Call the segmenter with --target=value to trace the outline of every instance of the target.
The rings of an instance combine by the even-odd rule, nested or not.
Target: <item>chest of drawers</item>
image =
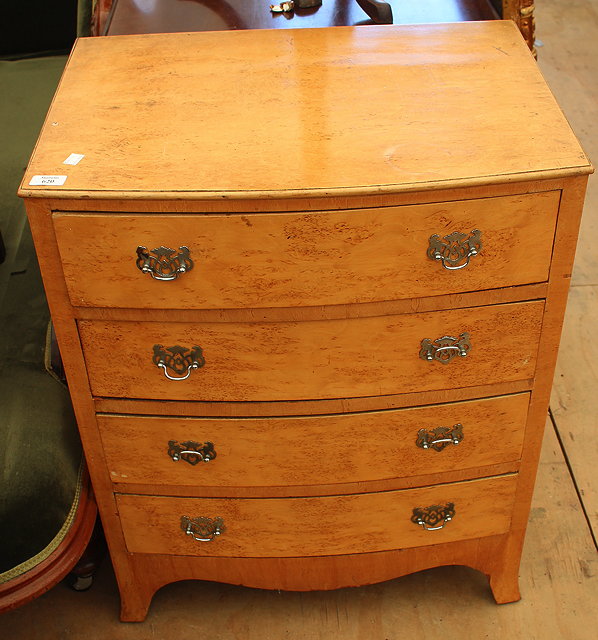
[[[205,579],[272,589],[307,590],[369,584],[438,565],[465,564],[486,573],[497,603],[518,600],[517,574],[547,408],[589,164],[544,83],[515,26],[505,22],[448,25],[162,35],[78,40],[19,191],[26,204],[84,447],[121,593],[123,620],[143,620],[155,590],[178,579]],[[63,164],[72,153],[84,155],[76,164]]]

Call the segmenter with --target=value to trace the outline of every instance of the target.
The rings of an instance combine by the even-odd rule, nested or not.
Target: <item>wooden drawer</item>
[[[324,416],[250,419],[214,419],[101,415],[97,417],[111,477],[115,483],[134,483],[164,486],[173,485],[200,487],[304,486],[359,482],[442,473],[520,460],[529,398],[528,393],[510,396],[408,409]],[[179,455],[184,450],[203,451],[209,457],[214,457],[206,443],[211,441],[216,456],[205,464],[199,454]],[[447,439],[454,436],[459,444],[450,443],[429,444],[436,439]],[[447,427],[446,433],[433,433],[438,427]],[[422,448],[425,441],[430,448]]]
[[[227,308],[284,307],[381,301],[498,288],[547,280],[560,191],[442,203],[339,211],[229,215],[160,214],[162,215],[54,213],[53,220],[70,298],[74,306],[153,308]],[[456,230],[468,234],[477,228],[481,231],[482,249],[466,268],[449,271],[426,255],[431,235],[445,236]],[[174,250],[188,246],[194,267],[173,281],[158,281],[136,268],[136,247],[143,246],[150,250],[164,245]]]
[[[334,555],[372,552],[429,545],[505,533],[509,528],[516,486],[516,474],[401,491],[307,498],[214,499],[208,498],[178,498],[157,496],[117,495],[117,503],[128,552],[209,556],[256,557],[284,557]],[[221,519],[225,530],[211,541],[197,542],[182,529],[181,517]],[[454,516],[442,529],[430,531],[411,521],[414,509],[436,506],[444,507],[453,504]]]
[[[79,321],[79,329],[93,395],[97,396],[158,399],[220,401],[286,400],[355,397],[437,390],[530,379],[534,373],[544,306],[543,300],[528,302],[425,313],[321,321],[244,323],[238,322],[198,323],[175,323],[92,321]],[[466,357],[456,357],[447,364],[420,357],[423,339],[436,340],[444,336],[458,337],[465,333],[469,334],[470,349]],[[205,365],[192,371],[186,380],[169,380],[155,363],[169,355],[164,349],[180,345],[187,349],[200,347],[204,354],[195,349],[195,362]]]

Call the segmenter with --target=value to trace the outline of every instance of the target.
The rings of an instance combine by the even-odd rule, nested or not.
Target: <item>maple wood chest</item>
[[[95,492],[121,592],[123,620],[143,620],[154,592],[167,582],[195,578],[277,589],[306,590],[368,584],[438,565],[465,564],[486,573],[497,602],[518,600],[517,573],[548,403],[589,164],[513,23],[495,22],[446,25],[152,35],[78,40],[19,191],[26,204]]]

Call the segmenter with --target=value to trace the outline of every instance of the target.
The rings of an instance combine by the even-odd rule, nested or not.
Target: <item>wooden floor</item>
[[[307,640],[490,639],[595,640],[598,636],[598,559],[596,544],[598,531],[598,343],[594,331],[598,331],[598,227],[598,175],[591,178],[553,394],[520,577],[522,602],[500,606],[494,604],[484,576],[462,567],[439,568],[378,585],[321,593],[278,593],[207,583],[181,583],[168,586],[156,595],[145,624],[119,624],[118,619],[118,594],[109,562],[105,562],[90,592],[74,593],[62,584],[32,603],[0,618],[0,637],[15,640],[100,640],[215,638],[219,640]],[[539,65],[591,159],[598,163],[598,2],[585,0],[538,0],[537,19]],[[525,145],[525,131],[521,131],[521,143]]]

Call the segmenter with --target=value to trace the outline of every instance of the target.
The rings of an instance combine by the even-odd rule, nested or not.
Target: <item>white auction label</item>
[[[84,158],[84,154],[71,153],[69,156],[63,163],[63,164],[68,165],[76,165]]]
[[[67,175],[34,175],[28,184],[31,186],[59,186],[64,184],[67,178]]]

